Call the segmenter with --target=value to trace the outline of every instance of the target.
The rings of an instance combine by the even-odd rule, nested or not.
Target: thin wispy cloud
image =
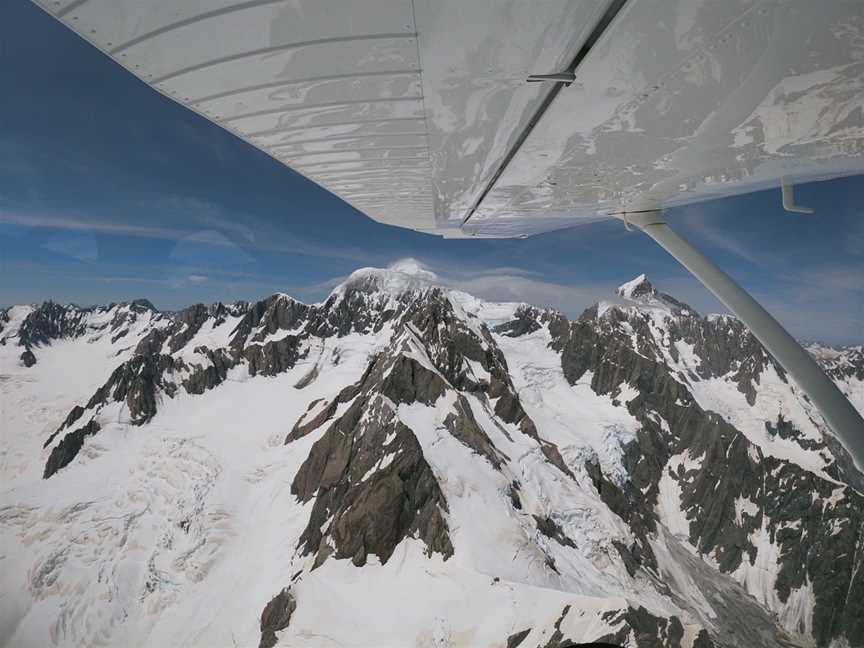
[[[13,212],[5,210],[0,210],[0,224],[32,228],[40,228],[89,232],[127,236],[175,240],[188,236],[190,232],[175,228],[85,219],[73,216]]]
[[[860,218],[854,223],[844,232],[844,251],[851,255],[858,256],[864,256],[864,218]]]
[[[139,203],[142,213],[149,214],[163,218],[167,217],[174,220],[186,220],[203,229],[215,229],[236,234],[247,244],[255,244],[257,236],[254,228],[250,226],[249,222],[254,220],[250,215],[239,213],[230,213],[223,207],[215,202],[194,196],[170,195],[165,197],[149,198]]]
[[[0,209],[0,224],[28,228],[76,231],[90,233],[174,241],[189,241],[216,246],[276,253],[333,258],[364,263],[382,263],[387,257],[360,245],[350,246],[327,245],[301,239],[284,230],[280,231],[268,225],[259,227],[262,233],[258,236],[252,235],[250,226],[237,226],[210,216],[203,219],[199,228],[187,229],[155,224],[138,224],[120,220],[104,220],[73,215],[58,215],[42,212],[25,212]]]
[[[715,218],[700,205],[696,205],[688,208],[686,219],[682,219],[679,225],[693,237],[701,240],[710,246],[737,257],[757,266],[765,264],[764,250],[759,253],[752,251],[742,240],[740,232],[737,233],[723,227],[722,223]]]
[[[96,242],[94,238],[90,233],[82,232],[58,232],[41,245],[43,248],[80,261],[89,262],[93,262],[97,260],[98,256],[98,250]]]

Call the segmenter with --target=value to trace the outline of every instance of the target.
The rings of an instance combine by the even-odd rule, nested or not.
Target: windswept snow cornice
[[[418,261],[411,259],[403,259],[386,268],[379,268],[367,267],[356,270],[342,283],[333,290],[331,295],[341,296],[352,290],[358,290],[362,292],[373,292],[378,291],[396,295],[408,292],[422,291],[434,287],[443,287],[443,283],[437,275],[429,270]]]

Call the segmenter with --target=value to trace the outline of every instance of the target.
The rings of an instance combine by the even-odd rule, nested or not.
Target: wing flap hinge
[[[554,82],[563,83],[569,87],[574,82],[576,77],[575,72],[571,71],[564,71],[550,74],[532,74],[527,78],[527,82],[531,83],[540,82]]]

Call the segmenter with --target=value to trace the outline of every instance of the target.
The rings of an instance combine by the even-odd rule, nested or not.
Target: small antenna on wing
[[[781,180],[782,205],[784,210],[788,212],[796,213],[811,214],[816,213],[814,209],[797,205],[794,202],[793,184],[786,177],[782,177]]]

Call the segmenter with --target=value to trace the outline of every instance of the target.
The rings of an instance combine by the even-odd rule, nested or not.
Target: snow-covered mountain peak
[[[132,312],[139,313],[143,313],[149,311],[155,313],[159,312],[157,308],[148,300],[143,298],[139,298],[129,302],[128,307]]]
[[[643,273],[632,280],[623,284],[617,288],[616,295],[626,301],[643,306],[662,309],[670,314],[688,316],[693,315],[698,317],[698,313],[688,305],[665,293],[658,291]],[[611,304],[606,304],[606,308],[600,308],[601,312],[605,311]]]
[[[90,343],[105,337],[111,346],[123,338],[124,344],[144,333],[157,323],[166,321],[161,313],[147,300],[138,299],[131,302],[98,306],[81,307],[75,304],[63,304],[47,301],[37,306],[13,306],[0,315],[0,345],[12,344],[25,350],[19,359],[29,367],[37,361],[33,349],[48,346],[57,341],[86,338]]]
[[[393,295],[398,295],[408,292],[421,291],[441,284],[439,277],[414,259],[403,259],[385,268],[377,268],[369,267],[356,270],[342,283],[335,288],[332,294],[341,295],[354,291],[365,292],[383,292]]]
[[[656,295],[656,289],[643,273],[632,280],[625,283],[618,287],[616,291],[617,295],[625,299],[633,300],[637,300],[641,297],[648,295],[652,296]]]

